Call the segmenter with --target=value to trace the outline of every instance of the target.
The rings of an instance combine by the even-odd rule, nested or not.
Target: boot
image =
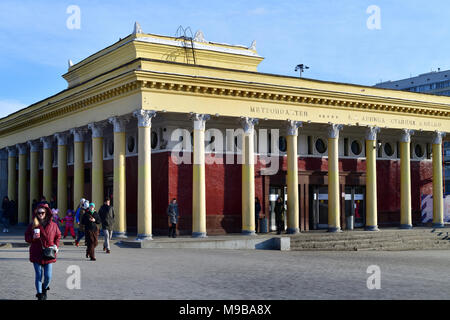
[[[43,300],[47,300],[47,291],[51,290],[50,289],[48,286],[45,290],[44,287],[42,290]]]
[[[38,293],[36,294],[37,300],[40,300],[38,301],[43,300],[44,300],[43,294],[42,293]]]

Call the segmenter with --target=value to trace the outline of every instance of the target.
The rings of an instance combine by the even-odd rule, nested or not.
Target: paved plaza
[[[450,251],[352,252],[304,252],[256,250],[165,249],[145,249],[123,248],[116,244],[112,249],[112,254],[108,255],[101,251],[101,246],[97,247],[97,262],[85,260],[85,247],[63,246],[54,268],[49,299],[55,300],[78,299],[204,299],[208,300],[301,299],[450,299]],[[33,266],[28,260],[28,248],[0,248],[0,299],[35,299]],[[379,266],[381,273],[381,289],[368,290],[367,285],[367,268],[372,265]],[[67,289],[67,279],[73,275],[65,272],[71,266],[78,266],[81,274],[80,289]]]

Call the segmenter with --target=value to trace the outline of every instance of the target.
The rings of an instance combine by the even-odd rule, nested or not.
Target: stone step
[[[424,239],[404,241],[399,238],[398,240],[386,242],[382,241],[343,241],[313,242],[309,242],[301,244],[297,243],[291,243],[291,250],[295,251],[320,250],[341,250],[345,251],[368,250],[403,250],[446,249],[450,249],[450,241],[446,240],[432,239]]]

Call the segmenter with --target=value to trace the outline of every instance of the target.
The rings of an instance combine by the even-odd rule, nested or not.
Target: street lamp
[[[302,75],[302,72],[304,72],[304,70],[309,69],[309,67],[303,64],[300,64],[296,66],[295,71],[297,71],[295,72],[300,71],[300,79]]]

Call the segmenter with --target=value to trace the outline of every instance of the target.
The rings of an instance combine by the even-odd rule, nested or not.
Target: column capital
[[[299,121],[289,120],[288,118],[287,123],[287,135],[290,136],[297,136],[298,134],[298,128],[303,126],[303,122]]]
[[[210,119],[210,115],[208,114],[202,114],[194,113],[190,113],[190,117],[194,122],[194,130],[205,130],[205,125],[207,120],[208,121]]]
[[[338,139],[339,137],[339,132],[343,129],[343,125],[341,124],[331,124],[330,122],[328,129],[328,138]]]
[[[40,151],[40,147],[41,145],[39,140],[30,140],[32,141],[28,141],[27,143],[30,149],[30,152],[38,152]]]
[[[129,119],[124,117],[114,116],[115,117],[111,117],[107,120],[113,125],[114,129],[114,132],[118,133],[121,132],[125,132],[126,130],[126,124],[128,123]]]
[[[366,140],[371,141],[376,141],[377,139],[377,135],[379,131],[380,133],[380,128],[376,126],[368,126],[366,130]]]
[[[17,150],[16,146],[8,146],[7,149],[8,153],[8,157],[17,157]]]
[[[84,142],[85,135],[87,131],[85,128],[75,128],[70,130],[70,134],[74,136],[74,142]]]
[[[54,137],[52,136],[49,136],[45,137],[41,137],[40,140],[43,144],[43,148],[46,149],[52,149],[54,140]]]
[[[413,135],[415,131],[411,129],[402,129],[402,134],[400,140],[400,142],[405,142],[410,143],[411,141],[411,135]]]
[[[433,140],[433,144],[442,144],[443,139],[446,135],[446,132],[442,132],[436,131],[434,133]]]
[[[18,150],[19,150],[19,155],[26,155],[28,151],[28,148],[27,143],[21,143],[16,145]]]
[[[57,133],[56,132],[55,137],[57,140],[58,147],[59,146],[63,146],[67,145],[67,141],[68,135],[67,133]]]
[[[255,124],[256,125],[257,123],[258,125],[259,119],[256,118],[242,117],[241,116],[240,121],[241,125],[243,126],[244,134],[249,134],[253,133]]]
[[[88,125],[88,130],[91,130],[92,132],[92,138],[102,138],[103,136],[103,132],[105,125],[102,123],[91,123],[89,124]]]
[[[134,110],[133,114],[138,120],[138,127],[151,127],[152,122],[152,118],[156,116],[156,111],[152,110],[149,110],[139,109],[135,111]]]

